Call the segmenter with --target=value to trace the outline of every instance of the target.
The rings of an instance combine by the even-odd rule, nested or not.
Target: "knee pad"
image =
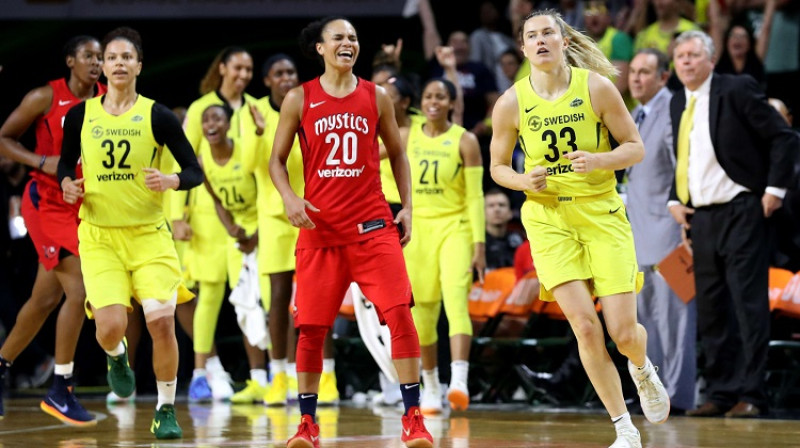
[[[299,336],[297,341],[296,356],[297,372],[322,373],[323,357],[323,344],[329,328],[325,326],[311,325],[301,325],[299,328]]]
[[[410,310],[409,305],[399,305],[382,312],[390,331],[392,344],[392,359],[416,358],[420,357],[419,339]]]
[[[177,302],[177,293],[174,293],[171,299],[165,301],[161,301],[156,299],[143,299],[141,303],[146,322],[148,323],[161,318],[174,316]]]

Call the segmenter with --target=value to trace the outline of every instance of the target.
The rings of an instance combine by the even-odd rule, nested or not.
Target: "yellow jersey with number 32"
[[[528,77],[516,82],[514,86],[517,96],[519,111],[519,142],[525,155],[525,173],[538,166],[547,168],[547,188],[539,193],[525,192],[529,198],[555,199],[555,197],[574,197],[591,196],[615,190],[616,180],[614,172],[609,170],[595,170],[587,174],[574,172],[571,161],[564,156],[569,152],[580,150],[593,153],[607,152],[611,150],[607,128],[593,110],[588,85],[589,70],[571,67],[571,79],[569,87],[561,97],[552,101],[541,98],[533,90]]]
[[[466,188],[463,161],[460,151],[460,140],[466,129],[453,123],[447,131],[435,137],[429,137],[423,132],[423,123],[412,123],[409,133],[407,148],[407,155],[410,165],[414,216],[432,218],[455,215],[466,212]]]
[[[164,220],[162,205],[162,193],[150,190],[145,185],[145,173],[143,169],[147,167],[160,168],[163,146],[157,143],[152,130],[152,112],[154,101],[139,94],[133,106],[121,115],[116,116],[104,111],[101,96],[85,101],[85,113],[81,131],[81,155],[85,195],[79,214],[81,219],[99,227],[122,227],[152,224]]]

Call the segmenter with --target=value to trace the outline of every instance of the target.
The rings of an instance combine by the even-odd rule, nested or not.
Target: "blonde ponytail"
[[[552,9],[547,9],[533,12],[526,17],[525,21],[535,16],[548,15],[554,18],[560,29],[562,36],[568,38],[569,42],[565,52],[567,64],[572,66],[589,70],[606,77],[616,76],[619,74],[616,68],[599,48],[593,39],[576,30],[566,23],[558,12]],[[522,36],[522,29],[520,33]]]

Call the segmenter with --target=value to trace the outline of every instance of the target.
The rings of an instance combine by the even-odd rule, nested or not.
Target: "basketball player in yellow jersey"
[[[453,410],[466,410],[470,404],[467,383],[472,327],[468,309],[468,296],[474,268],[482,281],[485,265],[485,220],[482,184],[483,168],[479,144],[475,135],[448,120],[456,95],[455,85],[444,79],[431,79],[423,88],[421,107],[427,119],[423,124],[414,124],[409,130],[407,152],[411,169],[414,226],[418,234],[404,249],[415,302],[412,312],[420,340],[424,387],[421,402],[422,413],[436,414],[442,410],[437,364],[437,327],[442,301],[448,318],[451,352],[451,381],[447,396]]]
[[[600,298],[607,328],[619,351],[629,359],[629,370],[637,386],[645,416],[653,423],[665,422],[669,413],[669,399],[654,367],[646,357],[646,331],[637,321],[635,292],[641,287],[631,231],[623,203],[616,193],[614,172],[639,162],[645,155],[641,139],[618,91],[606,77],[614,72],[614,68],[592,41],[566,24],[556,12],[548,10],[533,12],[525,19],[520,38],[522,49],[532,68],[531,74],[506,91],[497,102],[493,114],[493,135],[491,143],[491,175],[498,184],[527,193],[527,199],[522,208],[522,219],[531,243],[532,254],[542,286],[542,300],[557,300],[577,338],[582,363],[598,395],[615,424],[617,438],[612,447],[641,447],[641,436],[632,423],[624,402],[619,375],[606,350],[603,329],[595,310],[592,295]],[[512,151],[518,138],[526,155],[525,174],[518,174],[510,166]],[[608,142],[608,131],[621,144],[612,151]]]
[[[186,266],[190,279],[196,281],[199,287],[198,302],[220,303],[225,293],[225,284],[228,271],[226,262],[229,238],[217,215],[213,200],[204,187],[192,191],[189,198],[182,192],[172,193],[171,219],[176,239],[189,241]],[[184,131],[196,154],[204,140],[202,126],[202,113],[211,104],[228,104],[234,112],[231,121],[230,136],[240,141],[243,135],[251,135],[257,131],[253,114],[255,99],[243,91],[252,79],[253,67],[252,57],[245,49],[238,47],[228,47],[219,52],[211,63],[201,83],[200,92],[204,95],[189,105],[184,123]],[[190,401],[229,400],[233,394],[229,376],[212,349],[212,355],[204,364],[196,365],[189,391]],[[250,364],[256,366],[256,377],[266,378],[266,360],[262,351],[245,343],[246,350]],[[207,322],[201,316],[200,320],[195,319],[194,332],[194,345],[204,347],[215,338],[213,332],[209,334]]]
[[[163,214],[161,193],[168,189],[189,189],[202,183],[203,173],[175,117],[167,108],[137,93],[136,80],[142,68],[142,48],[140,34],[129,28],[117,28],[103,39],[103,70],[108,82],[108,93],[76,106],[68,112],[65,120],[62,153],[58,168],[58,175],[65,202],[74,203],[83,198],[79,214],[81,221],[78,232],[86,296],[86,315],[96,320],[96,338],[107,354],[109,385],[120,398],[130,396],[135,388],[135,377],[128,364],[124,337],[131,296],[141,302],[147,327],[153,341],[153,367],[157,380],[158,400],[151,430],[158,439],[181,438],[183,433],[176,420],[174,404],[177,379],[178,355],[174,318],[180,280],[180,268],[169,227]],[[180,174],[163,174],[158,170],[164,145],[169,148],[182,169]],[[76,179],[75,169],[79,157],[82,161],[83,178]]]

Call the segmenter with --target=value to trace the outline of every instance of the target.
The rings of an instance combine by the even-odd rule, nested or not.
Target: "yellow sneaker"
[[[288,376],[287,374],[288,380],[288,385],[287,400],[290,402],[297,401],[297,397],[299,392],[298,389],[298,381],[296,376]]]
[[[339,390],[338,392],[336,377],[334,372],[323,372],[321,376],[318,397],[318,404],[323,406],[328,405],[336,405],[339,401]]]
[[[287,403],[288,379],[285,371],[277,374],[273,377],[272,382],[263,397],[264,404],[268,406],[285,406]]]
[[[267,386],[261,386],[256,380],[246,380],[246,387],[240,391],[235,393],[231,398],[231,402],[237,404],[244,404],[261,403],[267,391]]]

